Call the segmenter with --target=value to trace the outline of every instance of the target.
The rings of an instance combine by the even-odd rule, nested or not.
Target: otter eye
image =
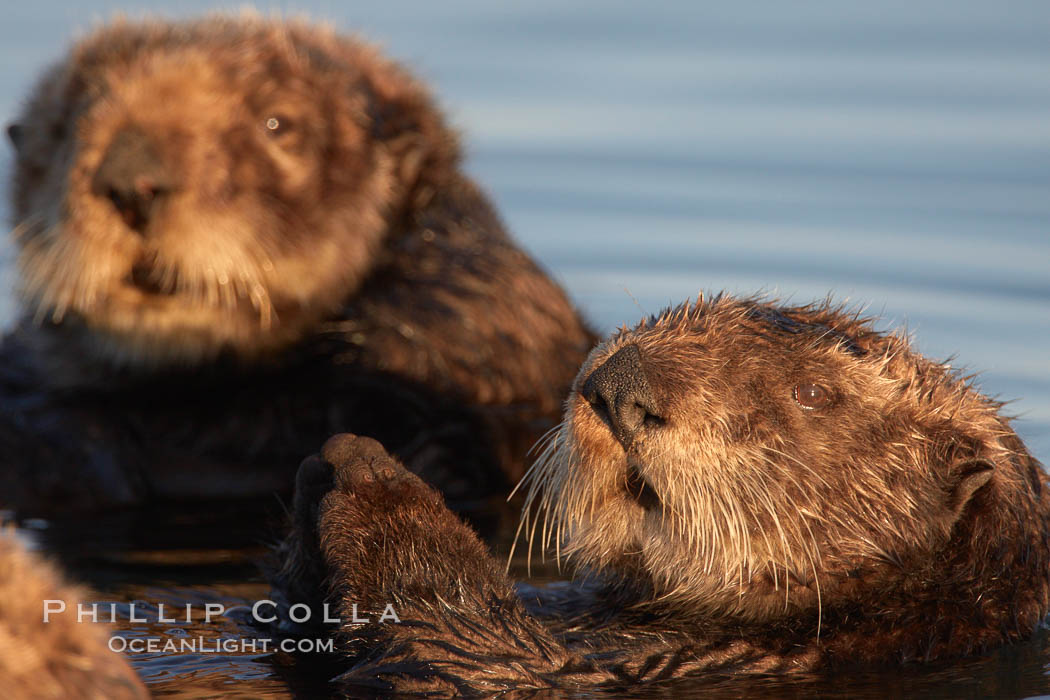
[[[267,133],[272,136],[280,136],[290,131],[292,126],[291,120],[283,116],[275,115],[267,118],[264,123]]]
[[[824,407],[830,402],[831,396],[831,392],[826,388],[820,385],[813,383],[803,383],[798,385],[794,389],[794,397],[796,401],[802,408],[810,410]]]

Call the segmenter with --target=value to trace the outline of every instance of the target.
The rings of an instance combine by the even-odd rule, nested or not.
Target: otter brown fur
[[[1032,636],[1050,608],[1050,497],[1044,472],[992,402],[950,367],[921,357],[901,335],[878,333],[870,322],[829,304],[798,307],[721,296],[677,307],[612,336],[593,351],[579,373],[561,426],[526,479],[529,503],[521,523],[531,546],[535,537],[575,564],[583,581],[551,588],[513,587],[499,566],[433,492],[368,439],[337,436],[299,470],[295,530],[282,549],[286,560],[275,581],[285,600],[335,601],[348,621],[351,602],[368,611],[395,605],[403,624],[341,626],[348,666],[338,680],[348,687],[476,693],[554,686],[619,687],[689,675],[801,672],[842,665],[922,662],[973,654]]]
[[[422,84],[367,44],[313,24],[268,20],[249,15],[178,22],[115,22],[86,37],[41,79],[9,133],[17,151],[11,198],[25,318],[5,341],[0,413],[4,503],[30,509],[134,503],[157,497],[234,496],[265,492],[292,479],[279,464],[340,429],[369,433],[439,481],[456,478],[461,493],[475,496],[521,474],[519,445],[555,422],[562,395],[594,339],[559,287],[511,241],[487,199],[461,171],[459,142]],[[471,436],[474,454],[445,459],[460,433]],[[433,435],[454,435],[441,443],[414,428],[423,423]]]
[[[88,622],[78,623],[74,613],[53,615],[44,623],[44,600],[62,601],[70,611],[85,598],[84,591],[67,584],[54,568],[26,550],[8,530],[0,531],[0,687],[4,696],[14,698],[81,698],[88,699],[145,698],[149,695],[125,659],[107,647],[108,637],[99,625]]]

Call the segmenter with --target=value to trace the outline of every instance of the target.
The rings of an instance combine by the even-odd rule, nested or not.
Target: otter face
[[[578,376],[561,426],[530,473],[529,503],[545,511],[543,536],[584,567],[615,572],[651,583],[657,601],[674,603],[677,610],[756,621],[793,614],[848,597],[859,577],[870,592],[873,580],[907,577],[942,549],[977,491],[990,484],[993,463],[1010,451],[997,440],[1010,431],[996,414],[998,405],[981,397],[947,369],[910,351],[904,339],[875,332],[868,323],[828,306],[788,308],[760,302],[720,297],[678,307],[616,334],[593,351]],[[534,535],[536,515],[526,506],[523,527]]]
[[[420,155],[407,156],[400,128],[413,133],[419,126],[397,111],[402,93],[417,101],[425,97],[416,84],[367,48],[318,28],[246,18],[217,18],[186,24],[114,24],[78,44],[65,62],[46,74],[10,134],[18,155],[12,197],[23,296],[37,319],[79,327],[90,336],[90,347],[119,364],[199,363],[224,351],[244,356],[267,353],[297,340],[305,329],[339,308],[371,269],[387,234],[387,221],[406,193],[406,162],[419,163]]]

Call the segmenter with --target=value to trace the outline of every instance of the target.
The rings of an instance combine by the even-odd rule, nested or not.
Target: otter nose
[[[592,372],[581,388],[581,393],[600,417],[608,423],[614,435],[624,448],[628,449],[643,426],[648,422],[663,422],[656,409],[656,402],[645,373],[639,348],[632,344],[623,347]]]
[[[121,215],[130,228],[143,234],[160,201],[173,190],[174,180],[171,173],[146,134],[136,127],[125,127],[114,136],[93,178],[92,188],[95,195],[109,200]]]

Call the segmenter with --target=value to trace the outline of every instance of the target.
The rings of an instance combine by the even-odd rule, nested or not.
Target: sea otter
[[[7,529],[0,529],[0,687],[5,697],[24,698],[142,699],[150,696],[124,658],[109,649],[103,627],[88,621],[79,622],[73,610],[84,598],[84,592],[67,584],[52,566],[26,550]],[[51,601],[53,611],[64,605],[66,613],[44,616],[44,601]]]
[[[574,563],[583,579],[550,588],[514,586],[471,530],[442,505],[442,498],[368,437],[336,436],[299,468],[293,532],[280,550],[284,565],[273,577],[281,604],[330,602],[340,612],[344,667],[336,680],[343,688],[476,694],[526,688],[622,687],[692,675],[792,673],[845,665],[922,662],[972,654],[1031,636],[1047,613],[1050,593],[1050,497],[1044,473],[992,401],[951,368],[918,355],[903,336],[878,332],[870,321],[828,303],[792,307],[761,300],[719,296],[679,306],[615,334],[593,350],[575,380],[562,424],[527,477],[522,532]],[[390,604],[402,623],[380,625],[375,616]],[[352,625],[354,611],[372,623]]]
[[[349,430],[374,436],[410,465],[458,497],[482,496],[518,479],[526,445],[557,421],[562,396],[594,338],[561,289],[509,238],[487,197],[462,173],[459,143],[424,86],[372,47],[321,26],[245,15],[176,22],[118,20],[85,38],[43,76],[8,132],[17,153],[10,196],[24,316],[0,347],[0,504],[34,512],[148,503],[155,500],[250,496],[292,486],[288,465],[334,432]]]

